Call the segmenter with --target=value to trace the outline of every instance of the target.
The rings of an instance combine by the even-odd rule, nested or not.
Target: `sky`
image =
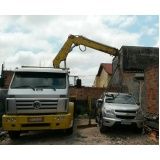
[[[143,46],[158,47],[159,39],[159,17],[157,16],[146,15],[136,16],[120,16],[90,15],[86,16],[84,15],[78,16],[78,15],[46,16],[48,15],[40,16],[4,16],[0,15],[0,66],[3,62],[5,65],[5,69],[9,70],[24,65],[45,66],[52,66],[52,61],[67,39],[68,35],[72,34],[75,35],[82,35],[88,38],[104,44],[112,46],[116,48],[120,49],[122,45],[137,46]],[[88,48],[85,52],[81,52],[78,47],[71,52],[69,54],[67,58],[67,65],[70,69],[70,74],[78,76],[82,79],[82,85],[87,86],[92,86],[100,65],[100,63],[112,63],[113,57],[105,53],[95,50]]]
[[[22,65],[52,65],[52,60],[58,52],[63,44],[66,40],[69,34],[79,34],[106,44],[119,48],[123,45],[158,46],[158,29],[159,27],[158,16],[146,16],[148,15],[160,15],[159,0],[136,0],[132,1],[124,0],[116,1],[118,0],[91,0],[83,0],[75,2],[75,0],[40,0],[37,4],[37,0],[6,0],[4,1],[0,1],[0,14],[3,15],[55,15],[91,15],[89,16],[58,16],[44,17],[36,18],[32,16],[0,16],[0,70],[2,62],[4,62],[7,69]],[[17,145],[13,147],[11,146],[1,147],[1,157],[16,159],[30,159],[28,158],[37,159],[45,159],[53,157],[64,159],[68,155],[78,155],[76,158],[81,159],[103,159],[106,153],[108,158],[119,159],[155,159],[159,154],[159,147],[153,145],[151,146],[137,146],[132,145],[128,146],[122,145],[120,146],[116,145],[112,146],[108,145],[90,146],[67,146],[63,145],[59,146],[44,146],[39,145],[33,146],[21,146]],[[87,48],[86,52],[82,54],[77,48],[68,55],[67,64],[71,70],[71,74],[94,75],[94,76],[88,76],[88,79],[83,77],[83,84],[88,85],[92,85],[94,77],[97,74],[100,63],[111,63],[112,59],[110,56]],[[145,15],[145,16],[100,16],[102,15],[137,15]],[[92,16],[96,14],[101,15],[99,16]],[[71,159],[76,157],[74,156],[70,156]],[[8,154],[8,149],[10,150],[10,154]]]

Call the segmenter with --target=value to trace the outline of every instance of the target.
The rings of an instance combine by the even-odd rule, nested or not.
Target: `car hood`
[[[139,106],[135,104],[123,104],[109,103],[105,103],[104,107],[107,109],[110,108],[110,109],[119,110],[135,110],[139,109]]]

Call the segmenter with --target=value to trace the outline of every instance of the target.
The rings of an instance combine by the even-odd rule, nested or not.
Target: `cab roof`
[[[57,73],[69,73],[69,70],[67,69],[63,69],[61,68],[59,69],[55,68],[57,69],[53,68],[49,67],[51,68],[47,67],[49,68],[45,67],[23,67],[21,68],[17,68],[13,71],[16,72],[42,72]]]

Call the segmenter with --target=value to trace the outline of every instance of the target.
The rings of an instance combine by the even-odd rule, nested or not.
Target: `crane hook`
[[[87,51],[86,50],[86,46],[84,45],[83,44],[84,48],[83,50],[81,47],[83,45],[79,45],[79,49],[83,52]]]

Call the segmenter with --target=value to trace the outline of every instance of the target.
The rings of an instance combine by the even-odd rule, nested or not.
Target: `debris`
[[[153,130],[153,132],[152,130],[149,134],[149,138],[155,142],[158,142],[157,136],[157,132]]]
[[[0,131],[0,137],[1,137],[7,134],[7,132],[6,131],[2,131],[1,133]]]

